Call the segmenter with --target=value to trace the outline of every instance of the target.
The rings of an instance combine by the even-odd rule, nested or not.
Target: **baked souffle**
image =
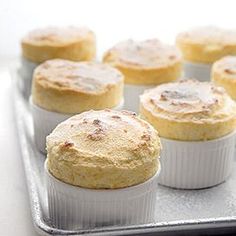
[[[222,87],[218,87],[208,82],[201,82],[194,80],[184,80],[177,82],[164,84],[156,87],[156,88],[148,90],[141,96],[140,111],[142,119],[143,118],[153,125],[158,131],[161,137],[177,140],[190,141],[200,141],[214,139],[221,137],[235,130],[236,122],[236,103],[230,98]]]
[[[129,84],[146,85],[159,84],[171,81],[178,79],[181,75],[182,66],[181,59],[181,55],[177,48],[173,46],[167,45],[162,43],[156,39],[141,41],[137,41],[129,40],[119,43],[109,50],[104,54],[103,61],[110,64],[120,70],[124,74],[125,78],[125,83]]]
[[[183,56],[185,60],[198,63],[212,63],[217,60],[224,56],[229,55],[236,55],[236,30],[228,30],[217,27],[211,26],[207,26],[205,27],[199,27],[179,34],[176,39],[176,44],[178,48],[182,51]]]
[[[30,32],[23,38],[21,43],[23,56],[30,61],[37,63],[40,63],[50,59],[59,58],[66,59],[74,61],[87,61],[91,60],[95,58],[96,50],[96,41],[94,33],[90,30],[86,28],[81,28],[75,27],[69,26],[71,27],[51,27],[36,29]]]
[[[236,56],[227,56],[217,61],[213,64],[211,78],[213,82],[220,86],[224,87],[227,92],[231,97],[232,99],[236,100]]]
[[[33,75],[32,96],[33,103],[38,106],[47,110],[62,113],[71,114],[80,113],[87,110],[93,109],[95,110],[107,108],[113,108],[119,105],[123,99],[123,75],[116,69],[108,65],[96,62],[74,62],[67,60],[55,59],[44,62],[36,68]]]
[[[47,147],[48,169],[53,176],[66,183],[77,186],[96,189],[110,189],[121,188],[136,185],[144,182],[156,174],[159,168],[159,158],[161,146],[157,131],[151,125],[139,118],[134,113],[127,111],[116,111],[107,109],[105,110],[95,111],[91,110],[72,117],[58,125],[54,130],[47,138]]]

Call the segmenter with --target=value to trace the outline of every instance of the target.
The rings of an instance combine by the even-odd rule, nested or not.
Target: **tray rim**
[[[213,228],[221,228],[236,227],[236,216],[222,217],[201,219],[187,220],[183,220],[167,222],[162,222],[128,226],[117,226],[97,228],[91,229],[69,230],[64,230],[52,227],[48,225],[44,222],[41,210],[39,196],[38,196],[36,184],[33,180],[33,178],[28,170],[30,167],[29,157],[29,153],[26,148],[23,147],[27,145],[27,140],[25,134],[20,136],[21,133],[25,133],[24,129],[24,125],[23,121],[20,107],[23,106],[24,99],[20,93],[17,87],[17,78],[18,78],[16,66],[9,69],[8,72],[12,80],[12,103],[14,112],[16,131],[17,129],[17,136],[21,152],[20,154],[23,162],[27,185],[30,202],[31,214],[33,219],[33,223],[37,232],[42,235],[66,235],[70,236],[79,235],[125,235],[123,234],[130,235],[152,233],[164,232],[168,233],[179,232],[187,230],[206,230]],[[23,157],[28,156],[28,159]]]

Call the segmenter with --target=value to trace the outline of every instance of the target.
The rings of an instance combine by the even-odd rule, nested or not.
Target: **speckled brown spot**
[[[176,56],[175,55],[171,55],[170,54],[169,59],[172,60],[176,59]]]
[[[121,112],[126,115],[134,116],[138,115],[134,112],[125,110],[122,110]]]
[[[100,125],[101,123],[102,122],[98,119],[95,119],[93,122],[94,125]]]
[[[141,139],[146,141],[150,141],[151,138],[149,134],[144,133],[141,137]]]
[[[175,101],[171,101],[171,105],[174,105],[175,106],[181,104],[179,103]],[[184,103],[180,103],[182,104],[180,105],[184,105]]]
[[[137,146],[133,149],[134,153],[139,153],[140,151],[141,149],[142,151],[145,147],[145,150],[148,146],[147,142],[146,141],[143,141],[139,142]]]
[[[54,84],[59,87],[61,87],[65,86],[65,83],[57,81],[55,81]]]
[[[63,147],[68,148],[69,148],[75,145],[74,144],[74,143],[67,141],[66,140],[63,146]]]
[[[235,74],[235,71],[232,70],[227,68],[227,69],[224,70],[225,73],[230,74]]]
[[[88,120],[84,118],[82,123],[85,124],[89,123],[88,122]]]
[[[100,128],[95,129],[92,133],[91,133],[87,135],[87,138],[91,140],[96,141],[100,140],[105,136],[105,132],[104,129]]]
[[[49,35],[45,35],[39,36],[36,38],[41,41],[47,40],[45,41],[54,41],[53,38],[54,36],[55,38],[55,34],[47,34]]]
[[[66,78],[71,79],[78,79],[80,77],[77,75],[67,75]]]
[[[117,119],[121,119],[121,117],[117,115],[114,115],[110,117],[113,117],[111,118]]]
[[[183,79],[181,79],[180,78],[179,83],[185,83],[187,81]],[[193,81],[197,81],[195,79],[191,79]]]
[[[160,100],[165,101],[167,101],[167,97],[163,94],[160,95]]]
[[[154,99],[150,98],[150,103],[155,104],[155,103]]]

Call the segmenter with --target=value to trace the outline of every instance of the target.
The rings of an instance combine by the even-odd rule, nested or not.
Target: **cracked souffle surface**
[[[181,76],[182,70],[182,60],[181,55],[178,49],[173,46],[167,45],[162,43],[156,39],[149,39],[151,40],[141,41],[127,40],[119,43],[105,53],[103,57],[103,61],[110,64],[120,70],[124,74],[125,78],[125,83],[130,84],[137,84],[144,85],[159,84],[167,82],[176,80]]]
[[[156,174],[159,168],[159,158],[161,146],[157,131],[147,122],[137,117],[134,113],[127,111],[117,111],[106,109],[107,110],[95,111],[91,110],[74,116],[58,125],[54,130],[47,138],[47,147],[48,169],[53,176],[66,183],[73,185],[87,188],[102,189],[110,189],[121,188],[136,185],[144,182]]]
[[[40,63],[50,59],[59,58],[71,60],[76,61],[85,61],[94,59],[96,55],[96,41],[95,36],[93,32],[87,28],[81,28],[70,26],[66,27],[50,27],[37,29],[33,30],[26,35],[21,41],[22,53],[25,58],[33,62]]]
[[[184,59],[191,62],[204,63],[212,63],[217,60],[224,56],[229,55],[236,55],[236,30],[223,29],[218,27],[212,26],[207,26],[203,27],[198,27],[181,33],[177,35],[176,42],[177,47],[181,50],[183,55]]]
[[[141,97],[140,110],[141,116],[153,125],[158,131],[161,137],[179,140],[193,141],[215,139],[234,131],[236,123],[236,104],[226,93],[222,87],[218,87],[208,82],[201,82],[194,80],[182,80],[182,81],[160,85],[153,89],[147,90]]]
[[[235,100],[236,98],[236,56],[226,56],[219,60],[214,63],[212,69],[211,78],[213,82],[220,86],[224,87],[227,92],[231,97],[231,98]]]
[[[33,103],[44,109],[61,113],[72,114],[78,113],[92,109],[99,110],[97,109],[113,108],[119,105],[123,99],[123,75],[117,70],[111,66],[96,62],[74,62],[67,60],[55,59],[44,62],[36,68],[33,75],[32,94]]]

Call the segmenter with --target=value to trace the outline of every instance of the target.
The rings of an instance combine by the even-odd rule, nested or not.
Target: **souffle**
[[[179,34],[176,39],[176,44],[181,51],[185,60],[187,61],[199,63],[212,63],[217,60],[224,56],[229,55],[236,55],[236,31],[223,29],[218,27],[210,26],[204,27],[199,27]]]
[[[45,62],[36,68],[33,75],[32,95],[33,103],[42,108],[51,111],[60,113],[71,114],[80,113],[87,110],[96,109],[113,108],[121,103],[123,96],[123,75],[116,69],[104,64],[96,62],[73,62],[68,60],[54,59]]]
[[[218,85],[224,87],[227,92],[231,97],[232,99],[236,100],[236,56],[227,56],[217,61],[213,64],[211,76],[212,81]]]
[[[49,171],[53,176],[62,181],[69,184],[86,188],[99,189],[111,189],[122,188],[139,184],[144,182],[154,176],[160,167],[158,158],[160,154],[161,146],[157,131],[149,124],[136,116],[134,113],[126,111],[116,111],[107,109],[100,111],[90,111],[74,116],[58,125],[54,130],[47,138],[47,154],[48,162],[47,167]]]
[[[141,97],[140,112],[142,117],[153,125],[158,131],[161,137],[177,140],[195,141],[215,139],[221,137],[234,131],[236,123],[236,103],[230,98],[222,87],[218,87],[208,82],[201,82],[193,80],[184,80],[179,82],[163,84],[145,92]]]
[[[51,27],[36,29],[28,33],[22,40],[21,44],[23,57],[32,62],[39,63],[43,62],[47,60],[57,58],[66,59],[74,61],[85,61],[94,59],[96,52],[96,41],[95,36],[93,32],[87,28],[81,28],[75,27],[69,26],[71,27]]]
[[[129,40],[119,43],[109,50],[104,54],[103,61],[110,64],[120,70],[124,74],[125,78],[125,83],[129,84],[144,85],[148,85],[159,84],[178,79],[181,75],[181,55],[179,51],[174,46],[170,46],[162,43],[156,39],[141,41],[137,41]]]

